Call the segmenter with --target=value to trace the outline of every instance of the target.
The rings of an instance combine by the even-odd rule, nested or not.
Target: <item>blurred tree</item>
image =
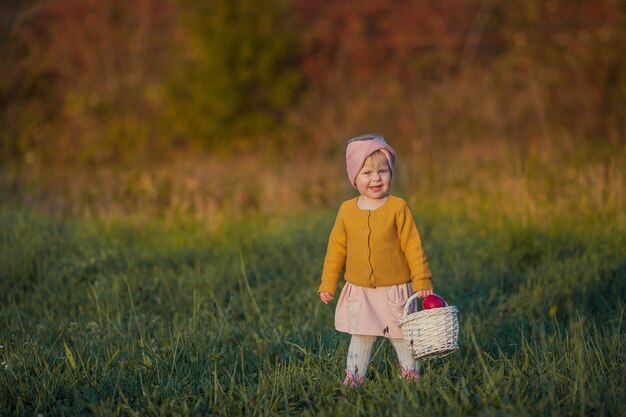
[[[26,64],[29,60],[30,50],[22,36],[24,23],[28,18],[27,12],[34,2],[7,1],[0,4],[0,65],[0,160],[7,161],[21,161],[28,150],[32,147],[39,137],[38,133],[39,129],[31,123],[24,123],[27,116],[37,121],[48,117],[54,105],[58,105],[58,100],[50,93],[48,85],[55,78],[53,74],[40,68],[36,70],[26,69]],[[50,106],[33,105],[34,101],[44,99]],[[31,68],[37,64],[32,63]]]
[[[249,148],[282,138],[282,127],[296,120],[299,140],[303,133],[316,135],[314,145],[330,146],[345,132],[378,126],[411,137],[456,138],[517,136],[520,142],[557,135],[617,141],[626,141],[626,2],[619,0],[529,0],[522,2],[499,0],[273,0],[135,0],[5,0],[0,7],[0,158],[32,162],[37,160],[107,162],[161,152],[181,143],[195,143],[213,149]]]
[[[356,2],[345,0],[298,1],[305,23],[304,29],[305,48],[303,69],[312,88],[319,96],[317,109],[331,108],[330,127],[345,124],[370,125],[377,115],[385,115],[384,108],[376,108],[378,101],[397,108],[396,115],[408,113],[406,131],[413,132],[419,129],[417,119],[426,120],[424,130],[437,137],[449,135],[466,139],[470,131],[459,126],[486,126],[471,132],[504,137],[518,136],[521,141],[555,138],[555,134],[604,140],[624,141],[626,130],[626,53],[626,2],[618,0],[531,0],[520,2],[497,0],[367,0]],[[426,98],[434,102],[427,108],[410,110]],[[384,117],[373,125],[389,125],[389,117]],[[337,114],[344,118],[337,124]],[[481,91],[481,85],[490,87]]]
[[[12,26],[6,51],[12,62],[3,69],[2,90],[4,140],[12,145],[13,152],[25,156],[31,161],[38,159],[60,162],[109,162],[142,155],[154,149],[160,133],[152,122],[160,110],[161,74],[169,64],[174,7],[170,0],[138,0],[131,2],[120,0],[39,0],[22,9]]]
[[[215,149],[248,148],[277,138],[287,115],[298,101],[303,79],[299,71],[297,19],[288,0],[270,0],[266,1],[246,0],[216,0],[200,2],[189,0],[180,0],[183,26],[186,30],[190,46],[188,59],[175,75],[171,88],[172,105],[170,114],[175,131],[179,135]]]
[[[304,63],[304,69],[313,82],[318,82],[329,76],[342,78],[340,82],[353,81],[371,81],[383,74],[408,82],[425,79],[434,80],[445,78],[458,68],[467,37],[483,2],[479,0],[365,0],[357,2],[346,0],[319,0],[314,2],[299,0],[300,9],[309,22],[306,27],[307,52]],[[489,22],[484,22],[482,30],[488,30]]]
[[[527,78],[529,88],[536,97],[536,111],[544,127],[543,136],[549,139],[553,131],[565,131],[576,136],[599,141],[626,142],[626,55],[624,51],[626,44],[626,3],[618,0],[552,0],[547,2],[539,0],[529,0],[524,2],[503,3],[501,7],[505,20],[506,36],[512,46],[510,55],[520,57],[523,77]]]

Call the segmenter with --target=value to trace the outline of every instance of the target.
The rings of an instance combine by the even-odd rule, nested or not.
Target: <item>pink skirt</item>
[[[410,282],[396,285],[372,288],[359,286],[346,282],[338,300],[335,315],[335,326],[337,330],[351,334],[382,336],[395,339],[403,337],[399,324],[404,312],[404,306],[406,301],[413,293]]]

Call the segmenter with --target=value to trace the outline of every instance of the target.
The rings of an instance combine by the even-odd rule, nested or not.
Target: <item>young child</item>
[[[406,300],[415,292],[422,298],[432,293],[431,273],[422,248],[421,239],[410,210],[404,200],[388,194],[391,183],[396,154],[381,135],[362,135],[348,141],[346,151],[346,165],[349,181],[358,191],[360,195],[343,203],[340,208],[330,235],[318,294],[325,304],[332,300],[341,273],[345,270],[344,277],[346,281],[338,300],[335,316],[335,329],[352,335],[347,358],[344,385],[354,387],[363,383],[377,336],[389,338],[398,356],[402,376],[407,379],[420,379],[420,363],[414,359],[403,338],[399,324]]]

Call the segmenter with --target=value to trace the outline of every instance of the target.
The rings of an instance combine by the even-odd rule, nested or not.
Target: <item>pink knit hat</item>
[[[350,139],[347,144],[346,151],[346,167],[348,178],[351,184],[356,188],[355,180],[359,172],[362,168],[366,160],[370,155],[379,150],[383,152],[387,158],[391,170],[393,171],[395,162],[396,154],[393,148],[389,146],[383,137],[379,135],[366,134]]]

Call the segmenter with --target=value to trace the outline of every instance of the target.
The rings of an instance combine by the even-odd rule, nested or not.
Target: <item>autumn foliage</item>
[[[332,150],[337,139],[369,129],[393,134],[401,145],[410,148],[412,141],[450,141],[508,137],[521,142],[554,140],[561,136],[616,143],[624,141],[626,97],[626,6],[618,0],[563,0],[514,2],[494,0],[368,0],[356,2],[344,0],[284,0],[258,1],[116,0],[37,0],[5,4],[0,75],[0,159],[17,163],[109,163],[161,158],[173,149],[205,149],[222,152],[301,144]]]

